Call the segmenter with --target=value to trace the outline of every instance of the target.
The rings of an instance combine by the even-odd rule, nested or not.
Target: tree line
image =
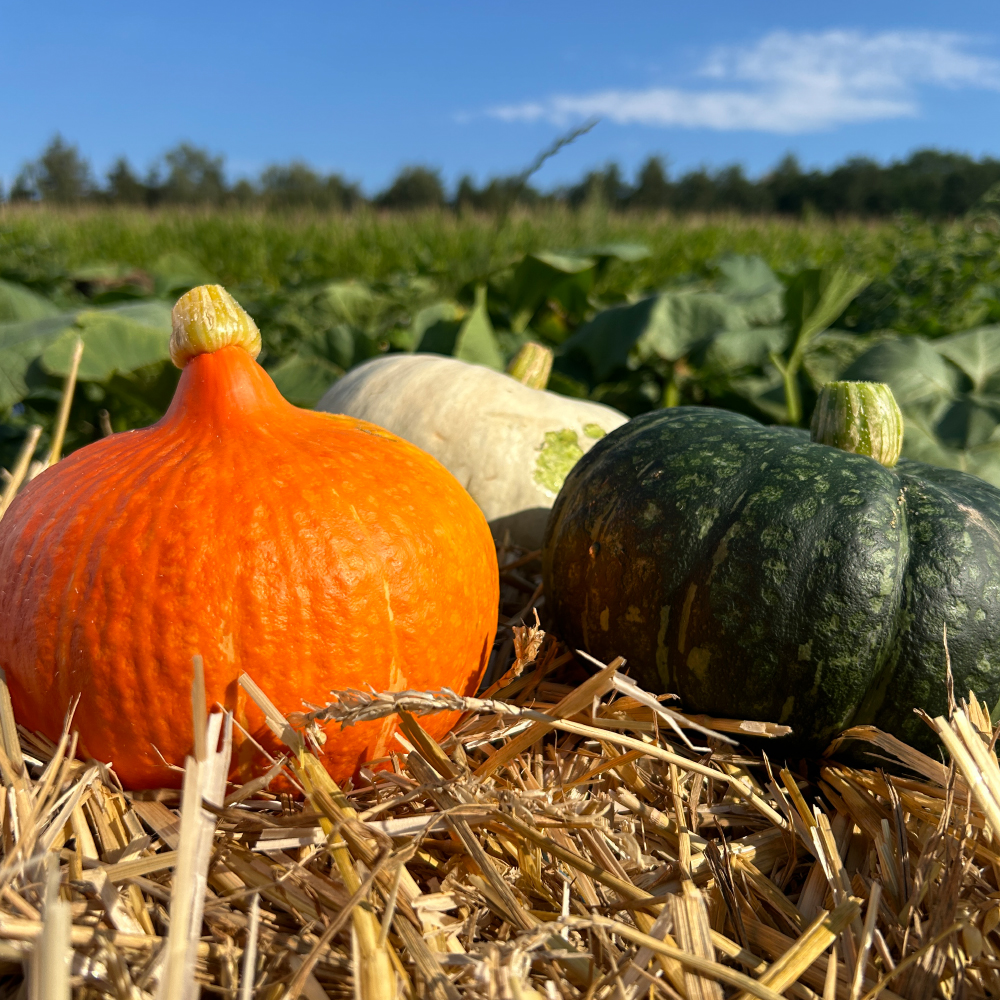
[[[60,205],[99,204],[155,207],[160,205],[259,206],[272,209],[350,210],[364,204],[385,209],[447,208],[501,214],[518,205],[564,204],[576,208],[595,203],[613,210],[668,210],[679,213],[735,212],[761,214],[879,217],[907,211],[928,218],[954,217],[968,212],[991,187],[1000,183],[1000,160],[926,149],[885,165],[866,157],[855,157],[827,171],[803,169],[795,157],[788,154],[773,170],[754,180],[738,164],[713,171],[702,167],[672,178],[662,157],[651,156],[630,182],[615,163],[589,173],[578,183],[542,192],[519,177],[496,177],[481,185],[464,176],[450,193],[437,170],[422,166],[405,167],[384,190],[368,198],[358,185],[335,173],[322,174],[300,161],[268,167],[254,180],[227,181],[224,158],[184,142],[169,151],[141,177],[124,157],[116,161],[100,183],[77,147],[56,136],[37,159],[24,165],[7,195],[9,202],[40,202]]]

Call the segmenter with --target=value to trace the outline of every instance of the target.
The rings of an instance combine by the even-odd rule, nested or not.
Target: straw
[[[0,499],[0,518],[3,517],[18,491],[26,479],[33,455],[42,431],[42,426],[37,424],[30,427],[21,448]]]
[[[987,712],[972,694],[932,723],[943,744],[939,761],[869,726],[848,730],[831,754],[860,739],[885,756],[884,769],[859,767],[831,755],[800,770],[786,759],[778,726],[755,720],[702,718],[636,684],[623,660],[597,665],[548,634],[539,621],[498,632],[497,682],[477,698],[448,691],[332,691],[327,703],[284,716],[276,697],[244,674],[239,681],[288,750],[260,777],[240,785],[227,784],[232,718],[205,703],[203,663],[192,663],[192,710],[197,738],[179,791],[123,792],[107,766],[77,759],[72,725],[54,742],[17,726],[3,677],[0,686],[0,963],[25,970],[28,996],[118,998],[340,998],[432,997],[436,1000],[751,1000],[857,1000],[1000,995],[1000,775]],[[311,735],[321,722],[351,725],[392,716],[398,721],[398,747],[340,788],[327,776]],[[519,619],[526,593],[540,586],[536,555],[507,551],[498,620]],[[420,727],[423,717],[443,710],[463,712],[461,727],[439,742]],[[733,743],[746,734],[769,737],[768,754]]]
[[[65,381],[54,425],[50,450],[43,468],[50,468],[60,460],[79,368],[84,348],[84,341],[78,336],[75,342],[70,364],[70,369]]]

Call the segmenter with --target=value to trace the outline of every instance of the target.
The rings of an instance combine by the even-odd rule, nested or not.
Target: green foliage
[[[183,142],[164,155],[167,174],[160,193],[165,202],[192,204],[218,204],[222,202],[227,189],[223,168],[224,158],[220,156],[212,156],[204,150]]]
[[[992,213],[974,212],[962,226],[924,226],[905,220],[893,232],[893,265],[887,274],[877,276],[849,310],[844,325],[861,333],[887,329],[936,337],[982,324],[1000,321],[1000,258],[997,253],[998,217]]]
[[[784,297],[784,322],[790,333],[792,346],[787,358],[773,352],[769,358],[782,377],[785,408],[785,421],[794,426],[800,425],[803,416],[799,374],[805,354],[815,337],[829,327],[868,282],[865,276],[854,274],[842,267],[829,269],[806,268],[789,278]]]
[[[0,413],[7,414],[0,427],[0,453],[7,466],[29,426],[38,422],[45,429],[38,449],[41,454],[49,445],[49,435],[76,339],[80,336],[85,344],[66,442],[66,452],[94,440],[102,423],[101,410],[107,411],[107,420],[116,432],[152,423],[166,411],[178,377],[169,361],[170,305],[161,301],[145,301],[63,312],[31,320],[0,323]]]
[[[388,188],[375,199],[375,204],[384,208],[408,210],[443,206],[446,200],[443,186],[439,172],[420,166],[404,168]]]
[[[57,134],[36,162],[26,165],[16,177],[12,191],[12,201],[41,199],[55,204],[64,205],[79,203],[92,195],[95,189],[89,165],[75,145],[67,143]]]
[[[353,208],[362,198],[356,185],[349,184],[336,174],[324,177],[314,171],[304,163],[296,161],[286,166],[275,165],[268,168],[261,174],[259,185],[261,198],[268,207],[274,209],[293,209],[312,208],[323,210]]]
[[[116,430],[146,425],[163,414],[178,376],[166,357],[170,303],[193,284],[220,280],[247,306],[263,332],[262,362],[288,400],[311,407],[344,371],[380,353],[413,350],[451,355],[501,370],[528,339],[547,344],[557,353],[549,387],[565,394],[599,400],[633,414],[682,403],[727,407],[765,420],[807,426],[818,388],[839,378],[884,380],[893,387],[906,418],[905,454],[1000,479],[1000,312],[997,308],[1000,220],[986,204],[973,219],[949,227],[905,222],[881,228],[753,221],[664,226],[651,218],[550,210],[511,216],[502,224],[440,213],[283,218],[251,213],[83,213],[10,212],[0,230],[0,464],[9,465],[29,424],[50,426],[73,344],[81,336],[85,347],[67,438],[67,451],[96,439],[108,419]]]
[[[0,323],[24,321],[42,318],[58,314],[59,309],[47,299],[25,287],[11,282],[0,280]]]
[[[68,374],[77,337],[83,340],[84,350],[77,377],[83,382],[106,383],[116,374],[127,374],[168,360],[170,313],[165,304],[150,303],[113,310],[87,310],[76,315],[74,324],[49,343],[40,356],[41,366],[49,375],[64,377]]]

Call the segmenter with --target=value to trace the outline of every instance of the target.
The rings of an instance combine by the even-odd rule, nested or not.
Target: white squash
[[[528,549],[539,549],[549,511],[568,471],[599,439],[629,419],[610,407],[529,387],[505,374],[457,359],[431,354],[393,354],[372,359],[351,370],[326,393],[316,408],[328,412],[346,414],[378,424],[430,453],[455,475],[484,512],[498,541],[509,531],[512,543]]]

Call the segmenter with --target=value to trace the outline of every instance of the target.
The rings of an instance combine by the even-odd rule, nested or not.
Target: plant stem
[[[797,343],[787,363],[773,350],[769,355],[770,360],[782,377],[784,389],[786,408],[786,421],[791,426],[799,426],[802,418],[802,407],[797,378],[797,372],[801,362],[801,354]]]
[[[661,408],[667,408],[679,406],[680,401],[680,395],[679,388],[673,376],[669,380],[664,386],[661,403]]]
[[[66,430],[84,346],[82,339],[78,337],[75,345],[68,376],[67,376],[55,423],[50,451],[46,461],[45,468],[50,468],[60,460]]]
[[[790,363],[783,373],[784,388],[789,425],[796,427],[800,426],[802,418],[802,406],[797,377],[798,364],[794,368]]]

